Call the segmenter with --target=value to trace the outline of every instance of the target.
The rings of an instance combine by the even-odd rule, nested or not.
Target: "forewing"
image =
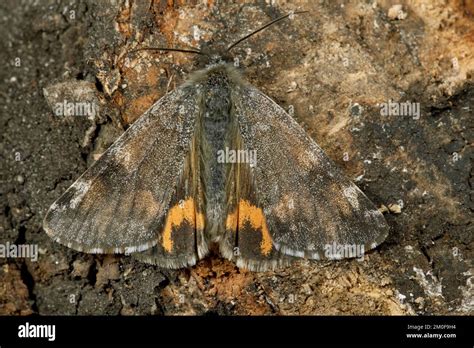
[[[147,249],[157,243],[157,235],[163,228],[172,198],[176,191],[176,186],[183,176],[185,160],[190,149],[197,116],[199,112],[199,93],[193,88],[180,88],[164,96],[145,113],[52,205],[45,218],[43,226],[46,232],[55,240],[74,249],[91,253],[128,253]]]
[[[198,152],[201,128],[197,126],[193,138],[191,148],[186,158],[184,169],[170,203],[170,208],[166,216],[164,224],[161,231],[156,237],[157,241],[156,245],[149,249],[141,252],[133,253],[132,256],[141,261],[167,268],[175,269],[194,265],[198,259],[203,258],[208,252],[208,244],[203,234],[205,222],[205,217],[203,193],[200,177],[201,167],[200,157]]]
[[[258,199],[254,176],[252,175],[253,157],[252,149],[246,147],[241,136],[236,117],[234,118],[236,125],[228,148],[247,154],[248,161],[227,164],[227,183],[226,187],[227,201],[227,209],[225,223],[225,231],[219,242],[220,252],[225,257],[236,262],[237,266],[256,271],[263,271],[288,265],[293,257],[283,254],[274,247],[263,210]]]
[[[259,207],[263,208],[267,226],[275,248],[286,255],[314,259],[340,257],[341,253],[333,252],[333,247],[350,246],[359,246],[362,251],[374,248],[387,237],[388,227],[382,215],[356,185],[350,182],[296,122],[293,118],[268,97],[253,87],[241,86],[233,90],[233,100],[242,138],[246,148],[256,150],[257,164],[251,171]]]

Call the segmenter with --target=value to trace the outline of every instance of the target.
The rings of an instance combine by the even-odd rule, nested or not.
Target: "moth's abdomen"
[[[218,153],[225,150],[228,139],[231,122],[231,103],[229,83],[227,76],[224,71],[217,71],[210,74],[205,86],[204,99],[204,106],[202,116],[202,129],[201,152],[203,160],[203,170],[201,176],[205,192],[206,202],[206,233],[211,240],[217,239],[218,233],[222,230],[226,209],[226,195],[225,191],[226,179],[226,163],[220,163],[218,160]]]

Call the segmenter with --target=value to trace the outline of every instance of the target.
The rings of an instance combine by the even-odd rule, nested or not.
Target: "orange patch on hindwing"
[[[202,230],[204,226],[204,215],[201,213],[197,213],[194,200],[191,196],[190,198],[181,201],[170,209],[167,215],[166,222],[163,230],[162,237],[162,245],[164,249],[168,252],[172,251],[174,242],[172,236],[173,228],[178,227],[186,221],[192,226],[194,226],[198,230]]]
[[[271,252],[273,245],[271,236],[269,232],[264,214],[262,209],[253,205],[248,200],[240,200],[238,207],[235,211],[227,216],[226,223],[226,229],[235,231],[238,226],[243,226],[246,221],[248,221],[253,230],[261,230],[262,238],[260,248],[262,254],[267,256]]]

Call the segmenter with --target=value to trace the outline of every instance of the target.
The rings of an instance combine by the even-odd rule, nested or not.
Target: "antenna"
[[[297,14],[306,13],[310,11],[300,11],[296,12],[291,12],[287,14],[277,18],[266,24],[249,34],[243,37],[231,45],[227,48],[227,51],[229,51],[237,45],[243,41],[263,30],[268,27],[282,20],[295,14]]]
[[[171,51],[204,55],[208,55],[196,48],[186,49],[177,48],[157,47],[144,47],[146,48],[141,48],[129,51],[120,59],[120,61],[129,54],[134,53],[141,51]],[[287,14],[281,16],[264,25],[258,29],[243,37],[228,47],[226,51],[229,51],[237,45],[243,41],[263,30],[268,27],[282,20],[292,16],[295,14],[300,14],[310,12],[308,11],[300,11],[296,12],[291,12]]]
[[[156,47],[144,47],[146,48],[141,48],[129,51],[127,54],[134,53],[139,51],[152,50],[171,51],[181,52],[188,53],[201,54],[205,54],[197,49],[184,49],[176,48]]]
[[[135,49],[130,51],[129,51],[123,56],[119,59],[120,63],[127,55],[141,51],[173,51],[177,52],[190,53],[203,55],[205,54],[197,49],[192,48],[192,49],[171,48],[161,47],[146,47],[144,48]]]

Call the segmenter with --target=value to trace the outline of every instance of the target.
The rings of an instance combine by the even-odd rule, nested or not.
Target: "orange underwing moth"
[[[207,255],[212,244],[217,245],[222,256],[236,262],[237,266],[256,271],[263,271],[288,264],[296,258],[318,259],[334,259],[359,256],[353,253],[373,249],[386,238],[389,228],[382,215],[358,187],[345,177],[342,173],[287,112],[259,90],[246,82],[233,64],[229,51],[237,44],[266,27],[292,15],[288,14],[276,19],[225,49],[201,50],[167,49],[195,53],[207,60],[205,67],[190,76],[186,83],[161,98],[132,125],[51,207],[44,220],[44,229],[54,240],[76,250],[89,253],[120,253],[131,254],[140,260],[168,268],[190,267]]]

